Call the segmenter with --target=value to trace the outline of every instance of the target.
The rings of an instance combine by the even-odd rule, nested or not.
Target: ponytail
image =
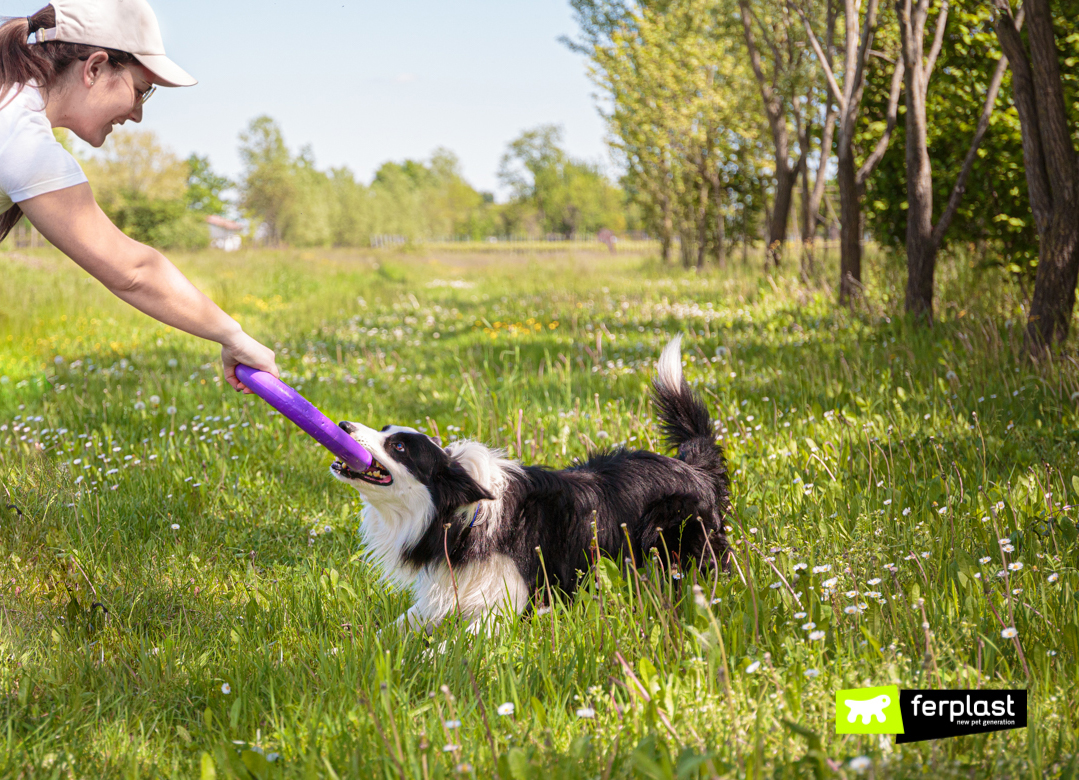
[[[129,53],[98,46],[57,41],[29,44],[29,37],[39,29],[53,29],[56,25],[56,14],[52,5],[48,5],[30,16],[11,19],[0,25],[0,109],[14,96],[9,93],[31,83],[40,88],[47,102],[48,94],[68,68],[77,60],[85,60],[98,51],[105,51],[113,68],[134,63],[136,59]],[[4,239],[23,216],[21,209],[15,204],[0,216],[0,242]]]

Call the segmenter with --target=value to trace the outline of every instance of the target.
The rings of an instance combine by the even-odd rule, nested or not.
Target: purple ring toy
[[[363,472],[371,465],[372,455],[313,405],[292,388],[269,373],[239,364],[235,368],[235,375],[244,385],[252,390],[275,409],[298,426],[353,470]]]

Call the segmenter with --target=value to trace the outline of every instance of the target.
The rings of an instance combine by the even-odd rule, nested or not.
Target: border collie
[[[722,524],[729,502],[727,468],[707,410],[682,377],[679,335],[666,346],[659,360],[653,395],[667,443],[677,449],[677,457],[621,448],[596,454],[582,464],[558,471],[505,459],[502,453],[473,441],[453,442],[447,448],[412,428],[389,425],[378,431],[350,421],[338,424],[374,456],[370,467],[360,474],[339,461],[331,465],[332,476],[358,489],[364,500],[360,530],[367,552],[388,583],[411,590],[416,602],[396,623],[429,631],[457,609],[476,633],[498,610],[524,614],[547,581],[569,595],[576,590],[580,573],[588,570],[595,536],[603,554],[640,565],[656,549],[662,561],[729,570],[729,548]]]

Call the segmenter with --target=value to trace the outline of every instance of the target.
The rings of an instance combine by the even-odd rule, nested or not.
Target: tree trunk
[[[820,222],[820,209],[825,190],[829,161],[832,155],[834,135],[838,114],[838,108],[831,90],[827,89],[825,93],[825,116],[820,145],[820,153],[811,192],[808,177],[808,160],[803,158],[803,197],[807,199],[805,207],[805,218],[807,231],[803,236],[803,256],[806,261],[808,273],[812,276],[816,271],[815,243],[818,226]],[[825,54],[825,62],[829,67],[833,67],[834,45],[834,32],[838,14],[834,0],[827,0],[826,7]],[[805,130],[807,141],[803,148],[808,148],[808,126]]]
[[[997,0],[998,16],[994,25],[1003,50],[1012,68],[1014,100],[1021,123],[1025,169],[1032,211],[1039,234],[1039,262],[1026,333],[1028,347],[1032,354],[1040,356],[1067,337],[1074,307],[1079,266],[1079,166],[1068,123],[1057,51],[1048,0],[1026,0],[1024,7],[1028,18],[1029,58],[1007,0]]]
[[[662,201],[662,219],[660,232],[661,236],[662,261],[665,266],[671,264],[671,246],[673,238],[673,223],[671,215],[671,205],[669,197],[664,197]]]
[[[838,158],[837,179],[840,195],[840,274],[839,301],[843,304],[849,303],[852,297],[859,293],[861,285],[861,220],[860,197],[857,185],[857,173],[851,145],[841,141]]]
[[[801,239],[800,274],[803,282],[808,283],[813,274],[813,242],[816,220],[810,213],[810,185],[807,154],[803,153],[799,162],[799,170],[801,194],[799,234]],[[808,149],[808,127],[801,138],[802,149]],[[827,155],[822,148],[822,159],[826,161]]]
[[[726,268],[726,239],[725,218],[722,189],[718,186],[714,186],[714,195],[716,207],[716,235],[715,239],[716,247],[716,264],[718,268]]]
[[[1043,352],[1053,344],[1062,342],[1067,338],[1075,303],[1077,282],[1079,278],[1079,211],[1073,202],[1070,209],[1058,208],[1047,233],[1041,237],[1034,291],[1027,328],[1027,337],[1033,351],[1037,354]]]
[[[698,270],[702,270],[705,265],[706,253],[708,241],[708,222],[707,217],[708,195],[708,180],[702,173],[699,186],[699,205],[697,211],[697,255],[696,266]]]
[[[683,221],[679,231],[679,238],[680,252],[683,268],[688,269],[692,267],[692,254],[693,246],[692,231],[688,230],[689,226]]]
[[[924,38],[929,6],[920,2],[914,9],[910,0],[897,0],[896,5],[901,30],[906,102],[906,163],[908,200],[906,248],[908,273],[905,306],[907,312],[932,325],[934,317],[933,306],[935,263],[945,235],[962,199],[981,142],[985,134],[1007,66],[1007,57],[1001,59],[987,89],[986,100],[968,151],[945,208],[937,222],[933,225],[933,176],[928,150],[927,115],[926,108],[928,88],[944,37],[948,16],[948,2],[942,3],[936,22],[937,28],[928,58],[924,57]]]
[[[830,51],[826,53],[813,31],[809,20],[802,9],[798,9],[811,45],[824,74],[830,91],[839,108],[838,160],[837,181],[840,193],[840,220],[841,224],[839,301],[846,304],[861,287],[861,215],[860,200],[865,182],[884,154],[894,125],[894,113],[902,81],[902,59],[896,64],[889,101],[887,125],[873,152],[859,170],[855,163],[853,145],[866,79],[866,71],[877,24],[878,0],[866,0],[864,18],[859,26],[860,3],[856,0],[844,0],[845,43],[844,48],[843,89],[839,86],[830,64],[832,60]]]
[[[771,62],[774,72],[771,81],[765,74],[753,27],[754,18],[748,0],[739,0],[744,35],[750,62],[759,87],[773,140],[776,183],[775,204],[769,216],[765,251],[766,263],[778,267],[787,231],[792,192],[797,178],[797,171],[791,167],[786,113],[782,96],[774,89],[785,66],[780,60],[775,43],[761,27],[773,55]],[[800,124],[800,103],[796,98],[793,102],[793,112],[796,118],[795,124]]]
[[[768,234],[767,256],[773,266],[779,268],[783,244],[786,238],[792,199],[793,190],[797,180],[797,170],[787,165],[777,166],[775,199],[772,211]]]
[[[905,119],[906,139],[905,156],[908,200],[906,247],[908,275],[905,304],[906,311],[932,324],[933,318],[933,299],[935,263],[937,251],[933,239],[933,184],[931,164],[928,152],[928,140],[926,106],[927,76],[923,58],[922,30],[925,19],[908,21],[904,26],[903,43],[905,54]],[[902,14],[903,0],[899,1],[896,8]]]

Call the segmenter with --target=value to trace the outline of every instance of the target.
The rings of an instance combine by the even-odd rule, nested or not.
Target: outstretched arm
[[[96,202],[89,184],[85,183],[26,199],[18,205],[42,235],[122,300],[161,322],[191,334],[221,344],[225,378],[234,389],[250,392],[235,376],[235,366],[240,362],[279,376],[273,352],[246,334],[237,322],[200,291],[161,253],[126,236],[107,217]]]

